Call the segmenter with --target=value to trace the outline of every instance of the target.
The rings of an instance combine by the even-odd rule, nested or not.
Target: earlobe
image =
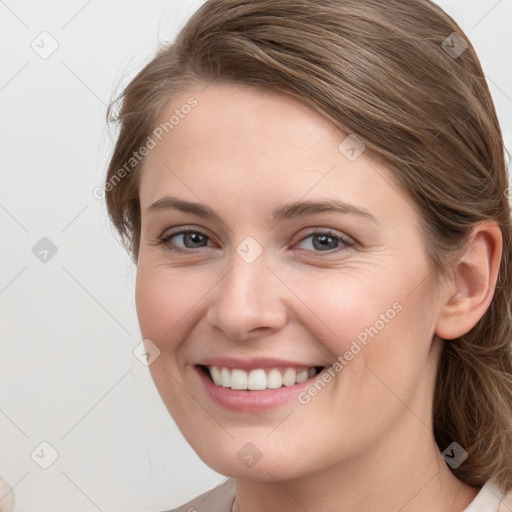
[[[500,227],[493,221],[485,221],[475,226],[455,267],[450,285],[440,311],[436,327],[436,335],[443,339],[454,339],[470,331],[477,323],[487,310],[494,294],[502,253],[502,237]]]

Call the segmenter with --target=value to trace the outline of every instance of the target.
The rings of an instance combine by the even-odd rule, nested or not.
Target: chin
[[[249,441],[245,442],[234,442],[232,438],[224,445],[220,445],[213,451],[211,446],[198,448],[192,444],[194,449],[203,462],[215,471],[228,477],[246,479],[265,482],[270,482],[291,480],[305,476],[313,470],[311,463],[300,456],[296,450],[283,448],[279,451],[272,450],[267,445],[260,450]]]

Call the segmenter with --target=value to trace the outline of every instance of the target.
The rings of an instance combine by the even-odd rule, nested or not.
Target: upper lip
[[[292,361],[275,358],[256,357],[252,358],[245,358],[223,357],[218,356],[203,359],[196,363],[195,365],[224,367],[232,369],[237,369],[248,370],[268,368],[282,367],[303,368],[320,367],[327,366],[324,364],[317,364],[309,362],[302,362]]]

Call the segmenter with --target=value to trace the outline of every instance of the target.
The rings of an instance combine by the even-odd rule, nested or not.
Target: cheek
[[[183,281],[178,272],[157,268],[145,267],[139,263],[137,270],[135,297],[138,320],[142,336],[151,339],[161,350],[168,349],[172,344],[172,339],[179,339],[177,332],[182,321],[191,307],[193,292]]]
[[[305,277],[301,275],[301,280],[296,282],[296,293],[303,301],[308,311],[299,321],[308,323],[307,328],[335,354],[340,355],[350,348],[352,341],[358,341],[362,347],[377,333],[389,331],[396,318],[402,314],[404,297],[399,282],[390,278],[389,271],[387,277],[371,275],[350,275],[346,273],[320,280],[317,276]]]
[[[378,379],[370,373],[369,368],[399,390],[409,388],[417,373],[421,370],[428,358],[435,322],[431,301],[426,297],[429,293],[427,280],[415,289],[411,283],[419,282],[429,267],[424,267],[418,262],[415,269],[396,265],[378,273],[341,274],[334,279],[310,279],[306,276],[295,282],[294,288],[298,296],[303,298],[308,310],[299,320],[338,360],[343,367],[337,366],[337,372],[341,371],[350,382],[359,389],[372,383],[379,387]]]
[[[178,418],[186,418],[188,409],[187,400],[187,394],[183,394],[181,367],[179,355],[180,344],[188,327],[186,320],[198,298],[190,287],[185,284],[180,271],[151,265],[139,260],[137,270],[135,296],[137,313],[140,330],[143,339],[148,339],[158,347],[160,354],[149,367],[150,373],[158,391],[171,415]]]
[[[140,328],[143,338],[148,338],[156,343],[158,336],[154,335],[161,331],[164,326],[164,318],[163,313],[169,306],[167,302],[172,303],[171,294],[164,294],[162,285],[156,278],[156,274],[150,272],[145,269],[141,269],[140,261],[137,270],[135,297],[137,313]]]

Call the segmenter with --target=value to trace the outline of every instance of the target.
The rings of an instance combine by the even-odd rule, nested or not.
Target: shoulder
[[[0,512],[11,512],[14,510],[14,506],[15,502],[13,488],[3,479],[0,474]]]
[[[234,483],[232,479],[228,478],[228,479],[214,488],[209,490],[193,499],[180,507],[167,511],[168,512],[231,512],[233,503],[235,498],[235,494]]]
[[[490,479],[485,484],[479,493],[469,507],[463,512],[512,512],[512,489],[505,491],[494,479]]]
[[[512,511],[512,488],[509,492],[504,495],[503,496],[500,503],[500,507],[498,508],[497,512],[508,512]]]

